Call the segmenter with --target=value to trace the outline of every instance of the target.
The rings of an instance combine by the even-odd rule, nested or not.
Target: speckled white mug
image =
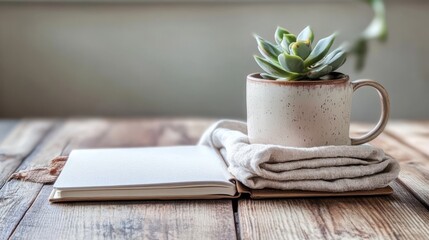
[[[377,137],[384,129],[388,120],[390,104],[388,94],[382,85],[374,81],[365,79],[351,82],[347,75],[340,75],[340,79],[332,80],[308,81],[281,81],[263,80],[258,73],[247,76],[247,113],[248,135],[251,143],[272,144],[299,147],[309,147],[331,145],[353,145],[365,143]],[[350,138],[349,134],[352,100],[353,92],[363,86],[370,86],[376,89],[380,97],[382,109],[380,118],[374,129],[359,138]]]

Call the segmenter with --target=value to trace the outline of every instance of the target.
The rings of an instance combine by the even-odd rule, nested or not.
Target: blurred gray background
[[[67,2],[45,3],[34,2],[16,3],[0,2],[0,118],[29,117],[78,116],[195,116],[245,118],[245,79],[247,74],[260,71],[251,56],[257,52],[256,44],[251,34],[256,33],[271,40],[277,24],[297,33],[307,25],[311,25],[318,39],[336,30],[341,30],[336,44],[356,36],[365,28],[372,18],[372,9],[358,1],[244,1],[224,2],[208,1],[141,1],[131,3],[122,3],[118,1],[99,3],[89,2]],[[350,59],[340,71],[350,74],[352,79],[371,78],[381,82],[391,94],[392,118],[420,119],[429,117],[429,47],[429,1],[399,1],[386,1],[390,35],[387,44],[372,43],[366,68],[360,73],[354,72],[354,59]],[[379,106],[376,93],[365,87],[355,94],[352,119],[362,121],[374,121],[378,118]]]

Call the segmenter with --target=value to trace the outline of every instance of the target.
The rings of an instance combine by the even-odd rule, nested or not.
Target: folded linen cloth
[[[244,122],[229,120],[221,120],[207,129],[200,139],[199,144],[215,148],[224,158],[232,175],[247,187],[254,189],[273,188],[271,189],[341,192],[363,190],[370,190],[385,187],[398,176],[400,169],[398,162],[386,154],[380,149],[367,144],[352,146],[326,146],[307,148],[288,147],[276,145],[250,144],[247,135],[247,126]]]

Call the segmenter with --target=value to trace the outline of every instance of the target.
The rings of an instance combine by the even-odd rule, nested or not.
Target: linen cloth
[[[396,160],[385,154],[383,150],[367,144],[351,146],[326,146],[307,148],[288,147],[276,145],[250,144],[247,135],[247,125],[243,122],[231,120],[221,120],[207,129],[200,139],[199,144],[214,147],[224,159],[230,172],[238,180],[246,186],[253,189],[259,189],[268,188],[286,190],[297,190],[339,192],[365,190],[371,190],[384,187],[398,177],[400,166]]]
[[[50,161],[49,166],[45,166],[35,167],[28,169],[21,170],[13,174],[9,177],[9,181],[13,179],[46,184],[55,182],[63,168],[69,156],[58,156]]]

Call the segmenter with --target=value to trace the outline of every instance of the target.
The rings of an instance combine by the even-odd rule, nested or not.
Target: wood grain
[[[370,143],[382,148],[401,162],[402,169],[399,182],[394,182],[393,187],[395,192],[392,196],[384,197],[336,198],[304,199],[282,200],[275,201],[271,200],[254,201],[250,200],[239,200],[238,209],[240,236],[244,239],[334,239],[415,239],[427,239],[429,232],[429,212],[422,203],[426,204],[429,196],[429,183],[426,168],[427,159],[422,153],[410,148],[387,134],[383,134]],[[370,128],[368,125],[356,124],[352,128],[352,133],[364,133]]]
[[[239,200],[237,210],[237,229],[241,238],[246,239],[345,239],[426,239],[429,234],[429,213],[427,204],[429,199],[428,187],[427,154],[419,148],[417,142],[425,142],[427,137],[415,128],[401,133],[388,131],[371,143],[384,149],[401,162],[402,170],[399,180],[393,184],[394,194],[387,197],[358,197],[269,200]],[[10,181],[0,190],[0,239],[26,239],[30,237],[40,239],[190,239],[236,239],[232,201],[153,201],[105,202],[58,204],[49,204],[47,199],[52,187],[28,182]],[[24,161],[18,169],[36,165],[44,165],[54,156],[61,154],[68,154],[72,149],[85,147],[123,147],[185,145],[196,143],[202,132],[214,121],[197,119],[157,119],[117,119],[111,120],[93,119],[71,120],[51,131],[43,141]],[[363,132],[369,127],[361,125],[355,125],[353,132]],[[415,131],[406,141],[399,137],[410,130]]]
[[[22,121],[15,126],[3,140],[0,144],[0,188],[2,187],[9,177],[16,169],[20,165],[24,158],[30,154],[32,150],[36,147],[54,125],[54,121],[44,120],[40,120],[38,121]]]
[[[20,120],[6,119],[0,119],[0,141],[3,141],[16,126],[21,122]]]
[[[50,160],[57,155],[61,155],[63,150],[67,145],[72,146],[86,146],[101,136],[103,132],[108,126],[107,122],[103,120],[72,120],[58,127],[51,132],[29,157],[28,156],[20,166],[18,170],[24,169],[32,166],[47,165]],[[35,183],[12,180],[4,185],[0,190],[0,239],[7,239],[16,227],[39,193],[43,185]]]
[[[51,190],[51,186],[45,186],[36,200],[15,229],[11,238],[16,239],[24,239],[28,236],[37,236],[42,239],[139,239],[143,238],[156,239],[180,238],[185,239],[236,239],[234,218],[231,200],[219,201],[182,201],[150,202],[139,201],[135,202],[106,202],[59,204],[49,204],[48,195]],[[143,120],[138,119],[126,120],[117,119],[109,122],[105,130],[95,138],[87,138],[76,142],[73,134],[70,142],[63,152],[68,152],[77,146],[104,147],[128,147],[185,144],[195,144],[201,133],[208,125],[209,121],[185,120],[159,120],[155,119]],[[192,130],[194,125],[199,127],[200,131]]]
[[[401,165],[401,171],[399,177],[400,183],[401,181],[412,194],[417,198],[429,209],[429,159],[425,154],[414,148],[392,136],[391,129],[391,126],[385,132],[371,142],[373,145],[383,149],[388,154],[399,161]],[[354,131],[361,131],[367,127],[364,125],[354,125]],[[401,139],[406,139],[409,134],[404,130],[401,135]],[[416,135],[421,132],[416,131],[411,135]]]
[[[399,180],[429,209],[429,161],[425,155],[420,152],[413,149],[408,146],[401,143],[395,139],[386,134],[384,134],[370,143],[385,150],[386,154],[387,153],[399,161],[401,165],[401,171],[399,176]]]
[[[48,196],[52,189],[52,186],[44,186],[41,193],[12,236],[12,239],[28,239],[28,236],[35,236],[39,239],[159,239],[235,239],[235,229],[231,201],[227,200],[169,201],[153,201],[105,202],[58,204],[51,204],[47,203]]]
[[[238,210],[241,239],[399,239],[426,239],[429,234],[429,213],[404,187],[396,183],[392,185],[395,192],[392,196],[382,197],[336,198],[273,200],[239,200]]]
[[[391,136],[400,141],[421,152],[429,158],[429,121],[424,122],[422,121],[417,122],[415,121],[396,121],[388,125],[387,129]]]
[[[183,145],[196,144],[204,130],[213,122],[213,120],[197,119],[188,118],[182,119],[165,119],[167,118],[137,119],[115,119],[110,121],[111,125],[106,135],[95,144],[99,147],[123,147],[158,146]]]

